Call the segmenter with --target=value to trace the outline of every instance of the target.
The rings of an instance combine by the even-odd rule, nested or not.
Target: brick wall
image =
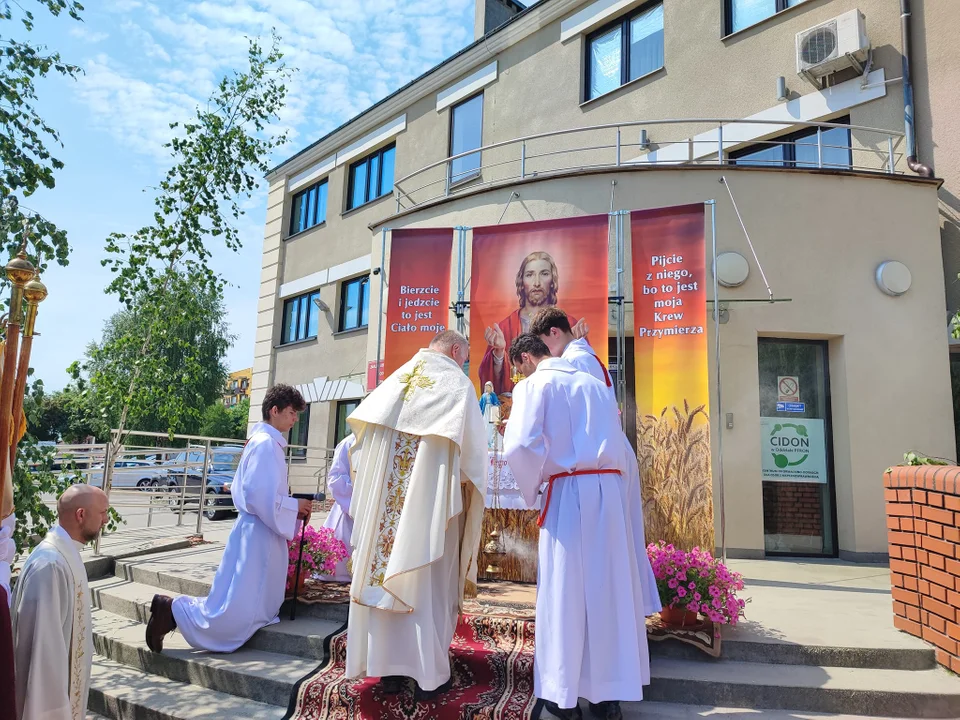
[[[896,627],[936,645],[937,661],[956,672],[960,672],[960,467],[896,467],[885,475],[885,493],[894,617]]]
[[[822,486],[813,483],[763,482],[763,502],[764,533],[770,535],[822,536]]]

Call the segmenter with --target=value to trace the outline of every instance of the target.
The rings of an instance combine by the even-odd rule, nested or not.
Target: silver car
[[[166,485],[167,470],[149,461],[140,459],[125,459],[115,462],[112,477],[112,488],[135,488],[146,489],[150,487],[158,487]],[[89,484],[96,487],[102,487],[103,479],[103,463],[97,463],[90,474]]]

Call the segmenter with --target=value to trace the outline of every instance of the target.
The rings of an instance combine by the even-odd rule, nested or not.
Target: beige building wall
[[[716,200],[718,251],[734,250],[749,258],[751,254],[730,202],[718,180],[726,174],[776,298],[790,298],[790,303],[729,305],[729,321],[721,327],[722,407],[717,408],[713,326],[709,327],[713,418],[734,413],[734,430],[723,430],[727,545],[735,555],[760,556],[763,551],[758,337],[821,339],[829,341],[829,352],[839,545],[843,558],[871,560],[885,553],[887,541],[881,480],[884,469],[900,461],[904,452],[917,447],[938,456],[952,453],[953,437],[946,336],[942,324],[943,282],[936,209],[937,183],[902,179],[826,176],[814,172],[703,168],[697,169],[655,169],[575,175],[519,185],[520,199],[508,208],[503,223],[547,220],[609,211],[611,179],[617,181],[616,209],[641,209]],[[458,199],[390,221],[393,228],[495,225],[503,209],[497,192],[488,192]],[[884,295],[874,282],[878,264],[891,259],[906,263],[914,277],[911,290],[899,299]],[[720,300],[753,299],[768,297],[754,260],[748,282],[738,289],[721,289]],[[629,237],[626,243],[626,295],[632,299]],[[720,493],[717,485],[718,443],[714,441],[715,495]],[[375,356],[375,327],[366,352]],[[632,334],[632,315],[627,313],[627,335]],[[379,287],[375,285],[371,303],[376,308]]]
[[[873,49],[871,100],[846,107],[834,104],[840,90],[824,91],[832,109],[809,120],[826,120],[849,114],[851,123],[899,133],[903,131],[899,3],[892,0],[809,0],[730,37],[722,38],[722,0],[670,0],[665,3],[665,68],[593,101],[583,102],[584,33],[561,42],[562,23],[592,3],[581,0],[543,0],[514,21],[478,42],[284,163],[271,175],[258,314],[251,415],[256,420],[266,387],[275,382],[308,383],[317,377],[363,379],[367,358],[375,358],[375,334],[364,330],[338,335],[340,281],[319,285],[322,300],[330,307],[316,340],[280,347],[281,286],[371,255],[370,269],[380,267],[378,222],[398,227],[408,220],[391,220],[398,206],[392,195],[345,213],[348,161],[329,171],[326,223],[288,239],[292,192],[287,191],[287,179],[304,172],[402,116],[404,129],[380,143],[396,142],[396,180],[449,155],[450,108],[438,110],[438,94],[496,62],[495,79],[483,86],[483,143],[487,145],[537,133],[609,123],[708,117],[742,118],[784,105],[776,99],[776,77],[786,77],[790,100],[809,99],[817,90],[796,75],[795,33],[857,7],[864,14]],[[949,0],[914,0],[914,74],[920,158],[948,180],[940,192],[938,212],[944,238],[940,251],[948,279],[960,268],[957,187],[958,166],[952,112],[957,106],[957,49],[952,30],[960,24],[960,2]],[[604,149],[561,156],[568,166],[613,162],[615,130],[530,142],[526,173],[557,167],[559,160],[534,157],[540,153],[606,144]],[[487,197],[458,200],[442,211],[450,224],[482,225],[467,211],[471,202],[487,207],[486,222],[496,222],[511,191],[505,186]],[[519,174],[519,146],[484,152],[484,182],[504,181]],[[804,189],[805,204],[794,210],[793,223],[833,201],[827,189],[862,180],[813,177]],[[886,135],[854,131],[855,165],[882,169],[887,158]],[[333,444],[336,403],[311,404],[309,442],[319,448]],[[654,152],[713,128],[710,124],[647,125]],[[834,331],[830,354],[835,365],[856,364],[860,357],[846,332]],[[650,207],[650,188],[617,186],[617,207]],[[410,194],[425,181],[435,181],[415,199],[442,194],[444,170],[440,167],[401,185]],[[577,188],[572,197],[557,197],[551,206],[554,216],[586,212]],[[632,159],[646,152],[638,147],[638,127],[622,131],[623,159]],[[946,344],[944,285],[941,269],[939,305],[928,307]],[[856,552],[875,545],[850,523],[852,536],[841,545]],[[951,454],[952,443],[937,452],[943,427],[928,441],[910,442],[932,454]],[[919,234],[916,225],[884,238],[896,245]],[[605,202],[590,201],[591,212],[610,208],[609,178],[603,179]],[[503,222],[527,207],[526,184]],[[370,322],[375,323],[378,278],[371,277]],[[960,283],[947,285],[948,304],[960,307]],[[902,138],[896,138],[897,171],[905,171]],[[852,70],[832,78],[834,84],[855,78]],[[743,548],[758,548],[753,536],[739,540]],[[879,241],[861,232],[859,242],[874,245]],[[718,196],[719,191],[707,183],[710,191],[697,199]],[[756,364],[755,336],[747,352]],[[834,375],[834,392],[845,381]],[[855,454],[844,460],[857,468]],[[623,13],[642,3],[624,4]],[[509,159],[509,165],[486,167]]]

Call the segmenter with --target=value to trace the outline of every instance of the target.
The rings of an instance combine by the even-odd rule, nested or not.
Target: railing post
[[[524,180],[526,173],[525,174],[526,155],[526,144],[523,140],[521,147],[520,172],[520,178]]]
[[[819,170],[823,168],[823,153],[822,130],[822,126],[817,126],[817,146],[818,166]]]
[[[202,526],[204,517],[207,483],[211,458],[211,442],[208,438],[206,442],[203,471],[199,490],[198,507],[198,516],[196,530],[198,536],[202,536]]]
[[[723,166],[724,162],[724,155],[723,136],[722,123],[718,125],[718,164]]]
[[[616,166],[620,168],[621,162],[621,131],[618,126],[616,134]]]
[[[888,136],[888,173],[892,175],[895,171],[894,158],[894,143],[893,136]]]
[[[188,483],[188,477],[190,461],[190,451],[191,447],[189,441],[187,441],[183,472],[183,481],[181,489],[178,516],[178,527],[183,525],[183,515],[185,507],[186,490]]]
[[[401,207],[400,194],[398,189],[395,194],[396,194],[396,213],[399,214]]]
[[[451,171],[452,167],[449,159],[444,162],[445,174],[445,184],[444,197],[448,197],[450,193],[451,179]]]
[[[112,481],[112,472],[110,472],[113,463],[112,452],[112,435],[111,440],[106,443],[104,453],[104,463],[102,481],[102,491],[106,494],[109,505]],[[100,551],[100,543],[103,531],[101,529],[98,533],[94,543],[94,555],[99,557]],[[89,484],[90,478],[88,477],[87,483]]]

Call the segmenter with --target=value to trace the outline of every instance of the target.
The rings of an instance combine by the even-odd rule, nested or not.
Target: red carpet
[[[465,615],[460,618],[451,648],[453,676],[453,688],[429,701],[416,701],[411,688],[397,695],[386,695],[380,692],[379,678],[349,680],[344,678],[346,651],[346,625],[325,640],[325,659],[318,669],[298,682],[293,692],[286,720],[530,720],[539,716],[540,707],[533,691],[534,625],[531,620],[477,615]]]

